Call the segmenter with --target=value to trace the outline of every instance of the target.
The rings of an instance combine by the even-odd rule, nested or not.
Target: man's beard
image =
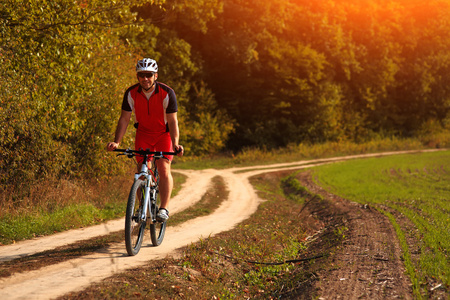
[[[153,88],[153,87],[155,84],[155,82],[153,82],[153,84],[147,89],[143,87],[142,87],[146,92]]]

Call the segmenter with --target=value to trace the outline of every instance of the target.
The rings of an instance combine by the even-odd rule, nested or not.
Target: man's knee
[[[170,176],[170,161],[164,160],[160,161],[159,161],[157,165],[158,169],[158,174],[159,172],[160,177],[166,177]]]

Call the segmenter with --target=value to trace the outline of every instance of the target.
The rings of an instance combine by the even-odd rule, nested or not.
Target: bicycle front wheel
[[[143,240],[146,222],[141,219],[141,214],[143,210],[143,201],[145,194],[145,183],[143,180],[137,179],[134,183],[131,189],[128,200],[126,213],[125,224],[125,238],[126,248],[128,255],[132,256],[136,255],[139,251],[141,247]]]

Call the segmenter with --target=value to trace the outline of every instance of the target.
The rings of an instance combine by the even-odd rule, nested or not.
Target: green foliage
[[[194,93],[191,98],[190,113],[192,120],[189,127],[186,126],[183,128],[188,139],[193,142],[189,145],[188,151],[195,153],[207,153],[211,154],[220,152],[219,150],[223,149],[230,133],[234,131],[234,120],[230,119],[223,109],[218,109],[214,96],[205,86],[202,81],[200,87],[194,84],[193,89]]]
[[[187,148],[200,153],[211,153],[223,148],[227,136],[233,129],[232,121],[218,132],[222,122],[228,119],[224,113],[219,116],[213,111],[193,111],[192,116],[186,114],[191,86],[188,80],[199,70],[190,57],[190,45],[167,29],[161,29],[152,24],[153,20],[141,15],[137,11],[150,7],[160,10],[164,1],[116,1],[108,3],[95,0],[81,1],[60,1],[5,1],[0,11],[0,76],[2,83],[0,90],[0,122],[5,125],[0,128],[0,183],[5,184],[19,184],[20,180],[63,175],[76,176],[109,174],[119,171],[114,156],[104,151],[105,143],[111,140],[120,111],[121,101],[125,88],[135,82],[134,64],[138,56],[133,53],[142,52],[160,60],[162,78],[172,82],[180,100],[180,123],[188,129],[193,126],[194,130],[182,132]],[[202,89],[206,96],[198,96],[198,102],[205,100],[205,108],[215,109],[211,93]],[[132,133],[125,138],[124,144],[132,144]],[[192,4],[180,3],[175,10],[180,10],[184,4],[194,9]],[[196,121],[189,126],[194,116]]]
[[[413,136],[429,119],[444,123],[448,118],[450,96],[448,86],[450,59],[448,52],[450,39],[447,39],[449,3],[439,0],[425,2],[421,1],[380,0],[350,1],[266,1],[263,6],[257,0],[224,0],[213,20],[207,23],[208,29],[202,34],[188,26],[167,25],[176,30],[192,47],[192,52],[202,59],[204,79],[215,95],[220,108],[225,108],[232,118],[237,119],[237,128],[227,147],[237,150],[250,145],[263,145],[270,148],[306,141],[318,142],[347,140],[366,141],[381,133]]]
[[[0,122],[5,125],[0,129],[1,167],[1,184],[44,176],[72,175],[81,171],[92,174],[101,173],[110,166],[109,161],[100,151],[104,148],[104,143],[110,138],[117,115],[115,108],[119,107],[115,100],[121,95],[124,84],[131,80],[130,67],[132,58],[129,54],[130,48],[124,46],[119,37],[127,22],[136,18],[125,9],[134,2],[116,1],[112,4],[99,1],[8,1],[2,4],[0,24],[0,75],[2,82],[0,89]]]
[[[221,4],[214,0],[205,0],[193,3],[189,1],[174,0],[168,1],[162,6],[152,5],[147,5],[137,10],[139,16],[149,21],[161,18],[161,22],[144,28],[139,32],[129,32],[125,35],[135,47],[141,49],[145,56],[153,57],[158,60],[159,70],[159,80],[169,84],[175,90],[179,104],[179,114],[180,138],[187,152],[191,155],[213,154],[223,149],[230,134],[234,131],[235,123],[228,115],[226,110],[218,108],[214,95],[201,78],[197,77],[202,73],[202,63],[192,52],[192,46],[176,29],[187,28],[199,33],[205,33],[207,29],[206,24],[215,18],[216,14],[221,12]]]
[[[195,1],[185,0],[169,0],[166,4],[167,8],[171,8],[172,10],[169,17],[171,22],[175,22],[180,27],[188,27],[198,32],[206,33],[208,30],[208,22],[215,20],[218,14],[222,13],[223,9],[223,4],[221,0],[199,0]]]
[[[282,178],[281,182],[284,192],[287,198],[296,201],[300,201],[298,202],[303,203],[303,199],[308,196],[314,196],[303,186],[302,186],[300,182],[295,178],[296,174],[293,174],[283,179]]]
[[[6,0],[0,7],[0,122],[5,125],[0,128],[0,183],[7,184],[39,177],[117,172],[117,164],[103,149],[106,142],[111,140],[120,110],[120,104],[125,88],[136,82],[133,66],[138,57],[149,56],[157,59],[160,66],[159,79],[175,89],[179,103],[179,116],[182,142],[191,155],[213,154],[224,149],[238,151],[250,146],[274,149],[294,144],[353,141],[364,142],[387,136],[418,136],[426,140],[425,132],[434,131],[426,143],[431,146],[441,146],[450,118],[450,75],[449,2],[441,0],[423,1],[384,0],[344,1],[267,0],[263,5],[257,0],[159,0],[102,2],[98,0],[16,1]],[[123,143],[132,146],[132,131]]]

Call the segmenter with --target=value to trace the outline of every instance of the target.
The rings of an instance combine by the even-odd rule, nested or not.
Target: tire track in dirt
[[[0,247],[0,262],[3,262],[31,255],[83,240],[87,240],[95,237],[109,234],[124,229],[125,218],[114,220],[101,224],[54,234],[49,236],[40,237],[10,245]],[[204,170],[200,171],[176,171],[188,177],[183,186],[182,192],[171,200],[173,204],[171,210],[172,214],[182,211],[194,203],[200,200],[197,190],[207,190],[209,180],[200,180],[203,178],[212,178],[215,172],[211,170]]]
[[[387,217],[381,214],[370,206],[348,201],[327,192],[313,183],[309,173],[303,173],[300,177],[302,184],[314,193],[322,195],[329,203],[324,214],[329,220],[325,222],[327,231],[341,232],[345,237],[342,244],[337,247],[334,252],[326,262],[326,267],[319,265],[313,267],[318,280],[313,283],[314,294],[320,295],[320,299],[412,299],[412,288],[402,260],[402,250],[397,238],[395,230]]]
[[[80,290],[91,284],[116,273],[144,264],[149,260],[162,258],[169,255],[177,256],[177,249],[199,240],[230,229],[253,214],[261,201],[249,182],[249,177],[263,173],[284,170],[306,168],[322,164],[349,159],[415,152],[418,151],[404,151],[379,154],[360,155],[273,165],[217,170],[188,171],[173,170],[189,177],[179,194],[171,200],[171,213],[179,212],[201,199],[213,177],[218,175],[223,177],[230,192],[229,197],[213,214],[191,220],[175,227],[168,226],[164,243],[157,247],[150,246],[150,239],[147,233],[139,255],[132,257],[127,256],[124,243],[115,244],[108,248],[93,254],[36,270],[15,275],[0,280],[0,295],[2,299],[48,299],[60,296],[68,292]],[[122,219],[83,229],[74,230],[7,246],[0,247],[0,261],[5,261],[28,255],[112,232],[122,230],[124,221]]]
[[[211,215],[194,219],[175,227],[168,226],[165,239],[161,246],[155,247],[150,246],[149,233],[145,237],[143,246],[137,256],[131,257],[127,256],[124,243],[115,244],[108,248],[94,254],[21,274],[16,274],[8,278],[0,280],[0,294],[3,299],[47,299],[56,297],[71,291],[79,290],[94,282],[98,281],[115,273],[144,264],[151,259],[159,259],[169,255],[177,255],[176,249],[197,241],[201,238],[206,238],[222,231],[232,229],[235,225],[249,217],[257,208],[259,201],[245,175],[238,175],[225,171],[207,170],[195,175],[197,178],[202,177],[202,183],[195,183],[196,190],[203,186],[200,191],[194,191],[187,186],[178,196],[179,201],[175,197],[170,205],[177,206],[179,202],[187,205],[201,198],[213,176],[219,175],[223,177],[230,191],[228,201],[224,201],[222,205]],[[27,253],[37,252],[42,250],[31,249]],[[19,250],[27,247],[20,245]],[[190,175],[194,177],[194,172],[190,171]],[[35,248],[42,249],[41,244]],[[119,229],[123,229],[123,221]],[[2,256],[4,261],[9,259]],[[4,254],[8,250],[2,249]],[[12,248],[18,247],[13,244]],[[189,196],[193,200],[188,200]]]

